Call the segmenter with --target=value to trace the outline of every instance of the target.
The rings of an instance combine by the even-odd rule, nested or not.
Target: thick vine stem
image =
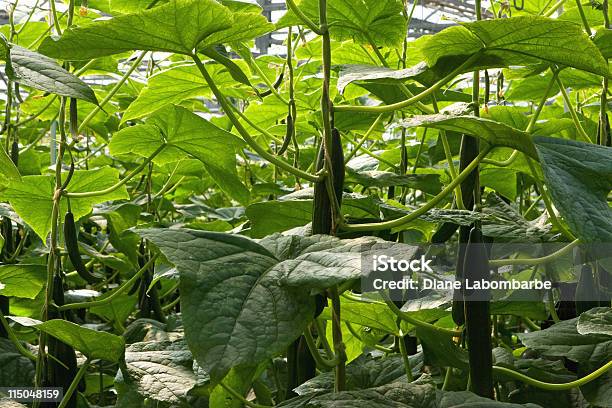
[[[612,368],[612,361],[610,361],[603,366],[589,374],[577,380],[566,383],[549,383],[538,380],[508,368],[499,366],[493,366],[493,372],[498,375],[505,375],[523,382],[528,385],[538,388],[550,391],[561,391],[576,388],[584,385],[598,378]]]
[[[196,64],[196,65],[230,121],[248,145],[263,158],[282,169],[283,169],[300,178],[313,182],[323,181],[322,177],[318,175],[314,175],[292,166],[266,150],[254,140],[235,115],[231,105],[216,85],[197,54],[190,55]]]
[[[439,89],[455,77],[467,69],[480,57],[480,53],[476,53],[471,56],[463,63],[449,74],[422,92],[414,96],[403,101],[392,104],[373,106],[349,105],[342,105],[334,106],[332,110],[339,112],[343,111],[362,112],[379,113],[390,112],[401,109],[416,103],[433,94]]]
[[[20,354],[29,359],[33,361],[37,361],[37,357],[24,347],[18,339],[10,326],[4,315],[0,311],[0,323],[4,329],[7,334],[8,338],[13,344]]]
[[[580,244],[580,239],[575,239],[575,240],[555,252],[540,258],[524,258],[504,259],[490,260],[488,264],[492,267],[498,267],[508,265],[537,265],[542,264],[553,261],[558,258],[568,253],[575,247]]]
[[[488,153],[490,149],[485,149],[453,180],[437,195],[421,207],[411,213],[399,218],[393,220],[373,223],[359,224],[350,224],[342,223],[340,226],[341,229],[347,231],[376,231],[399,227],[414,220],[424,214],[431,209],[448,195],[477,168],[479,163]]]

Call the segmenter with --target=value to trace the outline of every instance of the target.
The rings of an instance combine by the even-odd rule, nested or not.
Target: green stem
[[[325,328],[321,319],[317,318],[314,323],[317,331],[318,337],[320,340],[324,350],[326,351],[327,356],[331,359],[334,354],[332,349],[327,339],[326,334]]]
[[[242,402],[246,407],[253,408],[273,408],[270,406],[268,406],[255,403],[249,401],[243,396],[231,387],[225,384],[221,381],[219,385],[235,398]]]
[[[24,347],[14,333],[8,322],[2,313],[0,311],[0,322],[2,326],[7,334],[9,340],[13,343],[15,347],[19,352],[21,354],[25,357],[33,361],[37,361],[37,357]]]
[[[334,388],[335,392],[340,392],[346,390],[346,367],[345,365],[347,358],[345,350],[345,346],[343,342],[341,324],[341,305],[337,286],[335,286],[328,291],[331,298],[332,308],[332,331],[334,354],[338,359],[335,369],[335,375]],[[325,2],[325,0],[320,0],[321,2]]]
[[[498,366],[494,366],[493,370],[495,374],[508,376],[534,387],[551,391],[562,391],[580,387],[598,378],[612,368],[612,361],[609,361],[608,363],[591,373],[577,380],[566,383],[549,383],[537,380],[528,376],[508,368]]]
[[[62,35],[62,31],[59,22],[59,18],[58,18],[56,9],[55,0],[49,0],[50,7],[53,21],[53,27],[55,28],[57,35],[61,36]],[[68,12],[68,10],[65,11]]]
[[[538,179],[535,167],[531,159],[527,157],[526,160],[530,170],[533,180],[541,194],[543,200],[552,225],[554,225],[563,235],[569,239],[574,240],[576,239],[572,233],[563,226],[557,217],[554,210],[552,202],[547,192],[544,187],[543,183]]]
[[[561,6],[563,6],[566,0],[560,0],[552,6],[547,12],[543,14],[545,17],[549,17],[553,15]]]
[[[360,140],[355,146],[353,150],[345,157],[345,165],[352,159],[357,152],[362,146],[369,137],[371,134],[381,121],[383,114],[380,114],[366,132]]]
[[[489,150],[483,150],[468,166],[437,195],[421,207],[411,213],[399,218],[393,220],[375,223],[359,224],[341,224],[341,229],[348,231],[375,231],[388,229],[398,227],[414,220],[424,214],[445,198],[449,194],[469,176],[473,170],[477,168],[479,163],[487,154]]]
[[[590,37],[592,33],[589,23],[585,14],[581,3],[580,0],[576,0],[576,4],[585,30]]]
[[[197,66],[214,95],[224,111],[226,115],[238,132],[250,147],[263,158],[282,169],[288,171],[296,176],[312,182],[317,182],[322,180],[321,176],[310,174],[287,163],[265,149],[256,142],[240,122],[234,114],[234,110],[216,85],[197,54],[193,54],[192,57]]]
[[[492,267],[498,267],[506,265],[537,265],[546,263],[550,262],[570,252],[573,248],[580,244],[580,240],[576,239],[570,243],[562,248],[550,254],[543,257],[537,258],[526,258],[504,259],[490,260],[488,264]]]
[[[311,354],[313,357],[317,365],[321,369],[332,369],[338,365],[339,359],[335,356],[331,359],[325,359],[320,353],[317,347],[309,327],[304,332],[304,337]]]
[[[87,115],[78,128],[78,131],[81,132],[102,108],[105,104],[109,102],[112,98],[119,90],[132,73],[136,70],[142,61],[145,56],[146,56],[147,52],[142,52],[138,58],[134,62],[131,66],[124,74],[120,79],[113,87],[102,101]]]
[[[529,329],[533,331],[538,331],[542,329],[529,318],[525,316],[521,316],[521,318],[525,324],[529,327]]]
[[[556,80],[558,85],[559,85],[563,98],[571,116],[576,128],[579,135],[585,142],[592,143],[592,141],[584,129],[572,104],[566,89],[563,84],[561,79],[557,75]]]
[[[57,310],[60,311],[89,308],[98,306],[102,306],[110,303],[118,296],[130,288],[140,277],[155,261],[157,257],[155,254],[147,263],[128,280],[122,285],[116,289],[109,295],[103,299],[91,301],[67,304],[59,306],[57,306]]]
[[[404,336],[400,328],[400,336],[396,337],[399,343],[399,348],[404,364],[406,374],[408,382],[412,382],[413,378],[411,366],[408,354],[406,348]]]
[[[440,80],[422,92],[414,96],[403,101],[392,104],[373,106],[351,105],[342,105],[333,107],[334,111],[341,112],[341,111],[378,113],[389,112],[401,109],[420,101],[431,95],[459,74],[464,72],[467,69],[480,57],[480,53],[476,53],[470,57],[462,64],[445,77]]]
[[[419,327],[434,331],[441,334],[450,335],[454,337],[460,336],[463,332],[433,325],[424,321],[422,321],[410,316],[409,314],[400,310],[394,302],[390,299],[386,293],[379,291],[380,295],[382,296],[384,300],[387,305],[395,315],[406,322],[411,324],[416,327]]]
[[[68,389],[64,395],[60,404],[59,404],[58,408],[65,408],[68,404],[70,400],[72,395],[76,390],[89,365],[91,360],[88,358],[80,368],[71,383]]]
[[[355,148],[355,151],[359,150],[381,162],[386,164],[396,171],[398,170],[397,166],[393,163],[389,161],[374,153],[368,149],[362,146],[363,144],[364,143],[360,141]],[[350,142],[352,142],[352,140],[347,136],[341,133],[340,133],[342,138]],[[362,140],[365,141],[366,137],[368,134],[367,131]],[[354,151],[350,153],[354,154]]]
[[[280,101],[286,105],[289,103],[286,99],[282,97],[270,80],[267,77],[261,68],[260,68],[255,59],[249,50],[247,53],[248,59],[249,57],[250,66],[252,66],[259,76],[264,82],[269,89]]]
[[[121,180],[112,186],[102,190],[93,191],[85,192],[73,192],[73,193],[64,190],[63,195],[68,198],[82,198],[99,196],[111,193],[119,188],[125,184],[144,169],[153,159],[156,156],[167,146],[164,142],[155,152],[153,152],[150,156],[144,160],[142,164],[137,167],[133,170]]]
[[[348,321],[344,321],[345,325],[351,334],[357,339],[363,343],[365,343],[362,338],[359,334]],[[385,353],[392,353],[393,349],[382,346],[378,344],[373,344],[371,346],[375,349]],[[369,346],[371,345],[369,344],[367,345]]]
[[[297,16],[304,24],[306,26],[311,30],[318,35],[322,34],[321,30],[317,24],[315,23],[300,10],[297,6],[293,0],[286,0],[287,8],[297,15]]]

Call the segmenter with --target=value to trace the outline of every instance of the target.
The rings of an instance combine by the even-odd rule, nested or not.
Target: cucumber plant
[[[0,162],[0,400],[12,406],[223,407],[319,407],[384,406],[442,408],[458,406],[525,407],[612,407],[612,323],[610,262],[612,166],[609,89],[612,30],[608,2],[471,2],[476,18],[414,40],[408,37],[417,3],[400,0],[286,0],[287,11],[275,22],[267,21],[258,5],[235,0],[138,0],[19,2],[7,1],[8,23],[0,27],[0,60],[4,91]],[[442,287],[376,287],[373,260],[391,255],[402,258],[419,286],[434,277]],[[272,32],[284,36],[280,53],[255,56],[254,39]],[[556,285],[524,295],[521,285],[537,280],[556,281]],[[501,287],[474,292],[469,282]],[[519,281],[519,288],[498,286]]]

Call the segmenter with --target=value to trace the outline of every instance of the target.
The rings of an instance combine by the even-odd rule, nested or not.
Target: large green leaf
[[[11,296],[23,298],[34,299],[43,288],[46,277],[46,266],[41,264],[20,264],[10,265],[1,265],[0,268],[0,295],[5,296]]]
[[[612,29],[602,29],[597,32],[593,40],[598,47],[604,58],[612,58]]]
[[[101,359],[112,362],[117,362],[123,357],[125,345],[122,337],[108,333],[94,330],[83,327],[68,321],[56,319],[36,324],[35,327],[71,346],[82,353],[90,359]]]
[[[455,116],[441,113],[442,114],[424,115],[417,115],[411,118],[399,122],[398,126],[409,128],[412,127],[428,127],[468,134],[477,137],[486,142],[491,146],[501,146],[510,147],[518,150],[533,158],[537,158],[537,154],[530,136],[523,131],[516,129],[505,124],[488,119],[471,116]]]
[[[612,148],[570,140],[540,137],[535,137],[534,141],[539,155],[545,180],[555,205],[574,233],[584,242],[612,242],[612,212],[607,201],[607,196],[612,187]]]
[[[44,242],[51,228],[51,214],[53,206],[53,195],[55,184],[54,177],[45,175],[39,176],[25,176],[20,180],[12,180],[7,188],[2,194],[2,198],[8,200],[13,208]],[[118,169],[107,167],[95,170],[76,170],[67,190],[71,192],[84,192],[102,190],[112,186],[118,181]],[[69,204],[76,220],[90,212],[94,204],[112,200],[129,198],[126,188],[122,186],[114,191],[106,194],[93,197],[71,199]],[[67,207],[65,198],[62,198],[61,203],[60,214],[64,213]]]
[[[439,63],[444,65],[452,61],[459,62],[476,53],[482,53],[473,67],[499,67],[530,64],[538,61],[542,61],[562,66],[569,66],[604,76],[609,75],[607,64],[599,50],[578,25],[571,22],[532,16],[520,16],[509,18],[477,21],[449,28],[429,38],[423,45],[421,51],[425,57],[427,64],[432,67]]]
[[[301,333],[313,316],[314,304],[311,289],[316,291],[361,277],[361,257],[370,251],[400,251],[405,255],[416,252],[416,247],[383,241],[377,238],[369,237],[347,240],[321,235],[307,237],[274,235],[257,242],[241,236],[187,229],[149,229],[136,231],[143,237],[153,242],[180,271],[181,303],[187,341],[198,362],[209,371],[213,380],[220,380],[232,367],[258,364],[265,359],[278,354]]]
[[[111,153],[115,155],[122,155],[128,153],[134,153],[144,157],[149,156],[164,143],[168,145],[154,161],[161,164],[174,161],[185,152],[192,155],[204,163],[206,170],[217,183],[221,189],[231,197],[243,203],[248,202],[249,198],[249,192],[239,179],[237,175],[235,154],[238,147],[242,145],[242,141],[232,134],[216,126],[209,121],[197,115],[182,107],[172,105],[159,110],[146,124],[125,128],[114,135],[109,146]]]
[[[0,371],[0,387],[14,387],[33,386],[35,371],[35,366],[33,362],[21,354],[10,340],[4,338],[0,338],[0,364],[2,368]],[[4,406],[3,401],[0,400],[0,406]]]
[[[263,247],[247,238],[225,234],[191,230],[175,230],[150,229],[137,231],[141,236],[152,241],[180,271],[181,306],[187,341],[197,361],[208,371],[214,381],[220,381],[232,367],[242,365],[254,365],[283,351],[305,328],[314,313],[314,301],[306,290],[283,288],[278,284],[282,274],[273,268],[279,260]]]
[[[332,38],[339,40],[352,40],[361,44],[375,44],[380,46],[385,45],[392,46],[400,44],[406,33],[406,22],[402,14],[402,2],[398,0],[328,0],[327,5],[327,15],[329,28]],[[303,0],[296,5],[313,21],[318,23],[319,17],[318,0]],[[278,26],[301,25],[301,21],[293,12],[289,11],[278,21]]]
[[[148,79],[147,87],[143,88],[139,95],[129,106],[122,116],[122,122],[132,119],[138,119],[153,113],[161,108],[171,104],[178,104],[187,99],[198,97],[207,97],[211,95],[210,89],[195,65],[182,65],[159,72]],[[209,73],[214,80],[216,85],[224,89],[224,94],[232,96],[231,90],[227,87],[235,82],[227,71],[219,64],[207,66]]]
[[[608,307],[601,307],[599,308],[595,308],[581,314],[577,324],[577,332],[583,335],[596,334],[608,335],[612,337],[612,309]]]
[[[140,342],[129,345],[125,351],[125,361],[127,369],[128,378],[123,377],[125,373],[119,371],[116,380],[120,391],[125,387],[136,392],[144,398],[158,402],[178,405],[187,404],[187,393],[193,389],[196,384],[196,376],[193,369],[193,358],[183,338],[177,340],[164,340]]]
[[[86,83],[63,68],[54,60],[38,53],[19,46],[13,45],[9,51],[9,61],[7,61],[6,72],[10,79],[23,85],[47,92],[63,96],[84,100],[97,105],[98,102],[94,92]]]
[[[125,14],[79,27],[70,28],[64,32],[61,38],[46,38],[39,48],[40,52],[51,57],[72,60],[83,60],[133,50],[142,50],[161,51],[190,54],[201,41],[214,34],[230,28],[236,23],[229,9],[214,0],[173,0],[167,4],[132,14]],[[222,38],[217,36],[217,41],[221,42]]]
[[[583,375],[593,371],[609,361],[612,357],[612,337],[604,334],[595,333],[591,334],[580,334],[577,330],[578,318],[559,322],[544,330],[529,333],[519,334],[519,338],[527,347],[535,349],[541,352],[543,356],[562,358],[566,358],[575,362],[579,363],[579,374]]]

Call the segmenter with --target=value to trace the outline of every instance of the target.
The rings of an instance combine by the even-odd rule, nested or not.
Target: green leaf
[[[2,197],[10,202],[13,208],[44,242],[51,228],[51,215],[53,204],[53,194],[55,183],[53,176],[24,176],[20,181],[16,180],[11,181],[7,189],[3,192]],[[83,192],[100,190],[113,186],[118,180],[118,169],[106,167],[95,170],[79,170],[75,171],[71,182],[67,189],[71,192]],[[103,195],[92,197],[71,199],[71,208],[74,216],[77,220],[90,212],[94,204],[112,200],[129,198],[126,188],[122,186],[113,192]],[[65,198],[61,199],[60,215],[64,213],[67,207]]]
[[[347,167],[348,176],[345,182],[360,184],[365,187],[369,187],[373,186],[377,187],[404,186],[415,189],[421,190],[430,194],[436,194],[440,192],[442,186],[439,179],[441,177],[437,174],[410,174],[400,175],[390,172],[374,170],[357,172]]]
[[[15,179],[20,180],[21,178],[19,171],[13,162],[4,149],[5,148],[0,148],[0,172],[8,179]]]
[[[597,32],[593,40],[594,43],[596,44],[604,58],[612,58],[612,29],[602,29]]]
[[[147,116],[164,107],[171,104],[178,104],[187,99],[198,97],[211,97],[210,89],[194,64],[177,66],[157,73],[149,78],[147,86],[143,89],[135,100],[129,105],[122,118],[122,124],[131,119],[137,119]],[[224,90],[225,95],[233,96],[230,86],[236,83],[224,67],[219,64],[208,64],[207,68],[211,76],[219,87]]]
[[[21,263],[12,265],[0,265],[0,284],[3,284],[0,288],[0,295],[5,296],[11,296],[23,298],[34,299],[40,292],[44,285],[46,277],[46,265],[28,264]]]
[[[346,390],[353,390],[365,389],[380,386],[398,381],[405,380],[406,376],[406,371],[403,359],[399,354],[393,354],[386,356],[375,358],[367,354],[362,354],[346,366]],[[316,392],[325,391],[331,392],[334,388],[334,373],[332,371],[321,374],[297,387],[294,391],[300,395]],[[422,352],[409,357],[410,362],[410,366],[415,377],[419,376],[422,365]]]
[[[191,54],[198,44],[210,36],[231,27],[235,23],[230,10],[213,0],[173,0],[164,5],[136,13],[117,16],[113,18],[66,30],[59,39],[48,37],[40,45],[39,52],[54,58],[73,60],[85,60],[132,50],[147,50]],[[225,38],[217,37],[217,43]]]
[[[177,340],[167,340],[140,342],[129,345],[125,351],[125,361],[129,378],[125,379],[123,373],[119,371],[116,380],[120,385],[119,390],[125,385],[129,386],[129,390],[136,392],[144,398],[161,403],[179,405],[188,403],[188,392],[192,390],[196,384],[196,376],[193,370],[193,358],[183,338]]]
[[[612,212],[607,201],[607,196],[612,187],[612,148],[569,140],[540,137],[535,137],[534,141],[539,155],[545,180],[555,205],[573,232],[585,243],[600,242],[612,242]]]
[[[597,48],[584,32],[580,26],[571,22],[533,16],[520,16],[509,18],[477,21],[446,29],[425,41],[421,49],[429,66],[433,67],[440,62],[443,67],[445,59],[464,60],[469,56],[480,52],[481,56],[473,66],[483,68],[504,67],[514,65],[527,65],[541,60],[553,64],[572,67],[604,76],[610,75],[605,59]]]
[[[463,133],[479,138],[487,143],[491,146],[501,146],[510,147],[518,150],[533,158],[537,158],[537,154],[530,136],[526,133],[502,123],[488,119],[471,116],[454,116],[447,114],[442,113],[430,115],[417,115],[399,122],[397,126],[409,128],[414,127],[427,127]]]
[[[117,362],[123,357],[125,345],[122,337],[108,333],[94,330],[83,327],[68,321],[56,319],[37,324],[36,327],[40,330],[71,346],[82,353],[90,359],[100,359],[112,362]]]
[[[612,336],[612,309],[608,307],[601,307],[599,308],[595,308],[581,314],[577,324],[577,332],[583,335],[594,334],[598,334]]]
[[[583,335],[577,332],[577,328],[578,318],[568,320],[559,322],[544,330],[527,333],[519,334],[519,337],[525,346],[541,352],[543,356],[547,357],[566,358],[579,364],[578,374],[584,375],[599,368],[606,363],[612,358],[612,337],[600,334],[587,334]]]
[[[392,84],[396,85],[407,79],[419,78],[419,76],[427,72],[428,68],[427,64],[420,63],[415,66],[399,70],[393,70],[389,68],[370,65],[345,65],[341,66],[337,83],[337,88],[339,93],[343,93],[346,87],[352,82],[359,81],[371,82],[381,84]]]
[[[264,360],[280,353],[305,329],[314,312],[314,301],[307,291],[282,287],[278,284],[282,274],[273,268],[279,260],[260,245],[244,237],[218,233],[193,230],[177,230],[149,229],[136,231],[144,238],[151,240],[177,268],[180,274],[181,306],[187,341],[198,363],[209,372],[213,381],[220,381],[232,367],[243,365],[255,365]]]
[[[154,162],[161,164],[173,162],[185,152],[202,161],[207,171],[223,191],[240,202],[244,203],[249,201],[249,192],[239,179],[237,175],[235,154],[237,149],[242,145],[242,141],[232,134],[214,125],[209,121],[197,115],[182,107],[172,105],[161,109],[145,124],[126,128],[121,130],[114,135],[109,146],[111,153],[115,155],[134,153],[144,157],[149,156],[164,143],[169,144],[161,154],[154,158]]]
[[[24,86],[28,86],[40,90],[62,96],[80,99],[97,105],[98,101],[93,90],[84,82],[58,65],[56,61],[43,55],[19,46],[14,45],[9,49],[10,62],[7,62],[6,71],[8,78]]]
[[[255,13],[249,12],[236,12],[232,14],[233,22],[229,28],[213,33],[204,38],[202,42],[198,44],[198,49],[204,49],[219,44],[238,43],[256,38],[274,30],[275,26],[266,19],[260,11]]]
[[[337,0],[328,0],[327,5],[327,16],[330,34],[332,38],[340,41],[349,40],[362,44],[385,46],[395,46],[400,44],[406,33],[406,21],[402,15],[402,2],[397,0]],[[300,10],[316,24],[319,19],[318,0],[303,0],[296,4]],[[289,11],[279,20],[277,27],[284,27],[292,25],[302,25],[301,21],[293,12]]]
[[[10,340],[4,338],[0,338],[0,364],[2,368],[0,371],[0,387],[14,387],[33,386],[35,371],[35,366],[33,362],[21,354]],[[5,406],[3,402],[0,398],[0,406]]]

